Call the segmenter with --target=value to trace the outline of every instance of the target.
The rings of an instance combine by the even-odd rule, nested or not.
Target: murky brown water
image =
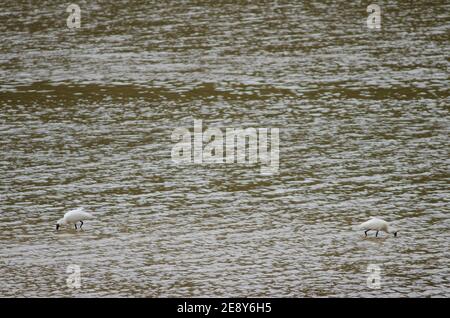
[[[450,296],[449,267],[449,132],[448,55],[449,1],[381,1],[382,31],[367,30],[367,2],[281,1],[132,1],[80,1],[81,30],[68,30],[66,6],[58,1],[14,1],[3,3],[0,18],[0,183],[0,296],[196,296],[270,296],[279,297],[326,296]],[[257,165],[175,165],[171,159],[171,132],[178,127],[192,127],[194,119],[201,119],[207,127],[280,127],[280,174],[262,176]],[[366,238],[351,227],[375,215],[397,224],[400,237]],[[85,223],[84,232],[67,229],[55,233],[54,224],[66,210],[82,205],[98,217]],[[81,266],[82,286],[77,291],[66,287],[66,267],[72,264]],[[381,267],[381,289],[369,289],[366,283],[370,263]]]

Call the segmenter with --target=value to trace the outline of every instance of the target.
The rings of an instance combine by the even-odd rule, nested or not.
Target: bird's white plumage
[[[388,222],[378,218],[371,218],[371,219],[359,225],[359,228],[364,230],[368,230],[385,231],[387,228],[388,230]]]
[[[84,210],[85,209],[81,207],[67,212],[64,216],[65,223],[74,223],[88,219],[92,218],[92,215]]]
[[[77,222],[82,222],[88,219],[93,218],[93,215],[85,211],[84,208],[81,207],[76,209],[69,211],[63,215],[65,216],[59,220],[58,219],[57,226],[57,230],[61,225],[74,224],[75,224],[75,227]]]

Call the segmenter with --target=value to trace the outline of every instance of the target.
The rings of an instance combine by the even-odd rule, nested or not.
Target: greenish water
[[[0,295],[4,297],[180,296],[367,297],[449,297],[449,155],[448,32],[450,7],[447,1],[381,1],[382,29],[374,32],[366,27],[368,2],[280,1],[132,1],[77,1],[81,9],[81,29],[69,30],[66,25],[66,4],[54,1],[16,1],[3,4],[0,21]],[[263,177],[257,165],[177,165],[171,161],[172,131],[180,126],[192,128],[194,119],[203,120],[204,127],[264,127],[280,129],[280,174]],[[351,228],[372,216],[384,218],[400,228],[399,237],[368,238]],[[83,232],[68,228],[56,233],[54,225],[66,210],[83,205],[97,217],[84,223]],[[81,266],[81,289],[67,288],[67,268],[70,264]],[[380,265],[381,289],[367,287],[368,265]]]

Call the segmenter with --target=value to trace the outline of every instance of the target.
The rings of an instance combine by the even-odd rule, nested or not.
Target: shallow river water
[[[450,200],[449,147],[449,1],[378,1],[382,11],[381,30],[367,29],[366,1],[276,1],[80,1],[81,29],[68,29],[66,6],[59,1],[5,1],[0,18],[0,296],[7,297],[165,297],[169,296],[378,297],[449,297]],[[271,175],[262,175],[258,164],[180,164],[172,161],[172,131],[183,126],[193,130],[194,120],[203,120],[203,128],[279,128],[279,172]],[[353,226],[373,216],[381,217],[400,229],[398,237],[382,233],[379,238],[367,237]],[[54,224],[67,210],[81,206],[92,212],[96,219],[86,221],[81,231],[66,227],[56,233]],[[80,266],[82,287],[74,290],[66,284],[68,265]],[[380,288],[367,282],[375,272]]]

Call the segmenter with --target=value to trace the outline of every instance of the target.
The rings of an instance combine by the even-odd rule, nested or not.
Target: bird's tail
[[[87,219],[95,218],[93,217],[95,216],[85,210],[84,207],[81,207],[77,209],[80,213],[82,213],[84,218]]]
[[[92,214],[88,212],[84,212],[85,217],[86,219],[90,219],[95,218],[93,214],[92,216]]]

